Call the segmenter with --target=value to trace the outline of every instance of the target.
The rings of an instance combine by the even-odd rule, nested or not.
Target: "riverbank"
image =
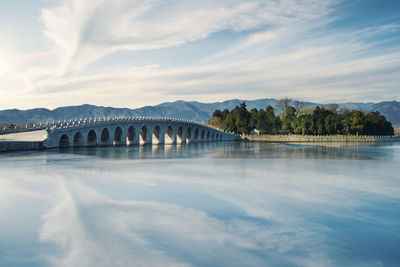
[[[333,135],[323,136],[301,135],[247,135],[243,136],[244,140],[252,141],[273,142],[305,142],[303,143],[312,142],[343,142],[358,143],[381,142],[400,142],[400,136],[365,136],[343,135]]]
[[[3,152],[21,151],[38,150],[42,150],[44,149],[43,142],[41,141],[1,141],[0,139],[0,153]]]
[[[47,134],[46,130],[38,130],[34,131],[19,132],[4,134],[0,135],[0,152],[24,151],[33,150],[40,150],[44,149],[43,141],[47,138]]]

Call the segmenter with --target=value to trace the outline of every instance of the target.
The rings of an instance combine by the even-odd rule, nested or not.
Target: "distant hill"
[[[396,127],[400,127],[400,102],[394,101],[385,101],[387,102],[382,102],[374,104],[371,106],[371,110],[376,110],[385,115],[386,119],[391,122]]]
[[[74,119],[79,118],[129,116],[172,117],[193,120],[203,122],[209,120],[213,111],[217,109],[232,109],[244,101],[246,102],[248,109],[257,108],[264,108],[269,105],[273,106],[279,101],[275,99],[241,100],[237,99],[222,102],[208,103],[202,103],[194,101],[182,101],[168,102],[153,106],[146,106],[138,109],[118,108],[89,105],[71,106],[62,107],[51,110],[40,108],[25,110],[12,109],[0,111],[0,124],[24,124],[32,122],[43,122]],[[400,102],[396,101],[387,101],[376,103],[353,103],[349,102],[340,104],[340,108],[344,108],[370,110],[376,110],[383,114],[395,127],[400,127]],[[323,105],[317,103],[307,102],[305,106]]]
[[[387,120],[391,122],[395,127],[400,127],[400,102],[396,101],[383,101],[385,102],[372,103],[374,102],[366,103],[351,103],[353,102],[344,103],[340,104],[340,108],[356,109],[360,109],[370,111],[378,111],[385,116]]]

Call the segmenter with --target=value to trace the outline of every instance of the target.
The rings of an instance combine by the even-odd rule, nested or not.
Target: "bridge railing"
[[[235,135],[231,132],[227,132],[211,125],[210,125],[192,120],[188,120],[176,118],[162,117],[145,117],[139,116],[141,117],[113,117],[89,118],[69,120],[54,122],[44,124],[45,129],[50,132],[62,129],[74,128],[76,127],[89,126],[93,125],[93,126],[107,123],[122,122],[145,121],[159,121],[181,123],[185,123],[197,125],[210,128],[225,133]]]

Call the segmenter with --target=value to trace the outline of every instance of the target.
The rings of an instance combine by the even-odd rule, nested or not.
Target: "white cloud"
[[[48,38],[53,41],[62,59],[64,72],[68,73],[80,70],[89,63],[108,54],[118,50],[149,50],[174,46],[205,38],[211,34],[226,29],[240,31],[251,29],[264,25],[277,25],[293,23],[316,16],[315,12],[321,12],[321,8],[325,8],[326,4],[322,4],[312,1],[279,1],[275,2],[265,1],[200,1],[130,1],[126,0],[112,1],[97,0],[93,1],[64,0],[59,7],[42,10],[42,19],[46,27],[45,33]]]
[[[310,48],[255,61],[251,60],[241,60],[230,63],[217,63],[193,67],[164,69],[158,67],[130,68],[106,70],[100,71],[95,74],[56,79],[49,79],[37,81],[35,85],[42,89],[35,93],[45,94],[58,93],[66,96],[70,94],[87,101],[95,97],[99,97],[104,99],[120,101],[120,105],[129,105],[133,99],[139,99],[143,101],[160,102],[160,97],[173,100],[182,98],[187,99],[194,98],[209,101],[231,98],[257,98],[286,95],[305,98],[318,101],[331,99],[337,101],[352,100],[354,96],[348,94],[352,92],[360,98],[369,99],[374,99],[379,91],[382,99],[393,97],[384,95],[388,88],[398,88],[399,77],[394,74],[399,73],[400,54],[396,53],[380,56],[373,56],[368,58],[334,62],[336,58],[342,56],[339,51],[343,48],[335,47]],[[125,100],[120,99],[123,95]]]
[[[87,103],[124,107],[135,107],[180,99],[211,102],[235,98],[245,98],[249,99],[287,96],[322,102],[354,100],[386,100],[399,98],[399,55],[397,47],[391,42],[399,28],[397,24],[391,23],[374,27],[330,29],[329,23],[341,18],[333,14],[335,1],[294,0],[288,1],[239,1],[210,1],[136,1],[122,0],[114,1],[96,0],[92,1],[62,0],[58,6],[41,10],[45,36],[51,41],[54,61],[24,67],[3,78],[2,82],[10,90],[3,90],[9,103],[18,103],[23,107],[35,107],[39,105],[50,107]],[[205,56],[185,65],[157,62],[156,53],[169,53],[168,48],[199,42],[224,30],[242,37],[217,52],[208,50]],[[132,60],[115,57],[114,52],[125,51],[131,55],[145,50],[154,51],[147,54],[154,58],[149,65],[142,65]],[[108,58],[108,63],[96,64],[100,59]],[[177,55],[177,57],[191,56],[191,54]],[[388,34],[385,38],[374,38]]]

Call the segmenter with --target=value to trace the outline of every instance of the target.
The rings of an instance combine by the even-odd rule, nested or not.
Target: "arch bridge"
[[[49,124],[46,129],[48,136],[44,143],[45,148],[66,147],[99,146],[122,145],[147,144],[188,144],[192,142],[205,142],[228,141],[236,140],[237,136],[232,133],[223,131],[217,128],[198,122],[188,120],[168,118],[140,117],[133,117],[129,118],[101,118],[78,120],[73,120]]]

